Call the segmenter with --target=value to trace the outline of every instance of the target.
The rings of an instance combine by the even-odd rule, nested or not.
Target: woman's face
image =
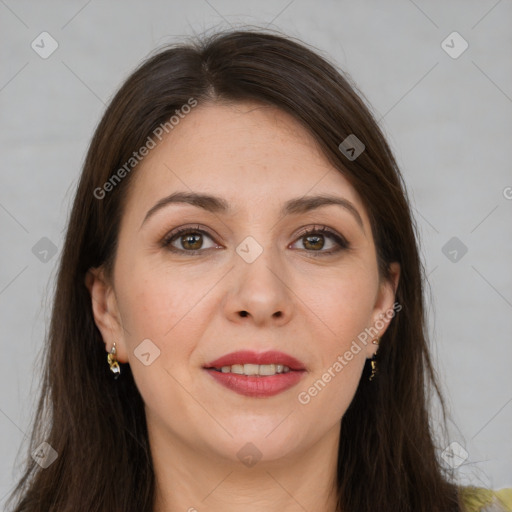
[[[267,461],[303,452],[324,438],[336,441],[340,422],[355,393],[366,360],[377,350],[364,330],[383,324],[392,312],[399,268],[395,265],[393,282],[379,282],[376,251],[367,214],[355,189],[321,154],[309,133],[285,112],[255,104],[242,103],[234,105],[201,105],[192,110],[142,162],[133,178],[121,225],[112,282],[103,282],[102,273],[96,271],[92,287],[94,315],[108,350],[116,340],[118,360],[129,364],[145,404],[149,432],[176,445],[193,447],[195,452],[236,461],[246,453]],[[288,362],[283,354],[257,360],[257,355],[274,350],[299,360],[300,366],[275,376],[245,376],[235,372],[264,374],[287,369],[276,366]],[[225,370],[206,369],[217,359],[237,351],[254,351],[256,360],[245,354],[214,365]],[[218,199],[197,199],[194,203],[167,200],[176,194],[213,196]],[[350,206],[310,200],[317,196],[336,198]]]

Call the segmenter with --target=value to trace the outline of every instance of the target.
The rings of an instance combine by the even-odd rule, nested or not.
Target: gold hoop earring
[[[113,346],[110,352],[107,356],[107,360],[110,368],[110,370],[114,375],[114,379],[118,378],[120,374],[120,367],[118,362],[116,358],[116,343],[114,342]]]
[[[377,371],[377,367],[376,356],[378,350],[378,348],[370,360],[371,362],[371,367],[372,371],[370,376],[368,381],[372,381]],[[381,338],[377,338],[372,341],[373,344],[378,345],[379,345],[380,339]]]

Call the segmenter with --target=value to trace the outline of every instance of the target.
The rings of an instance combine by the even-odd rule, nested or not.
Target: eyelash
[[[296,240],[312,235],[321,235],[332,239],[340,247],[326,251],[317,251],[302,249],[312,256],[318,257],[331,255],[350,248],[350,244],[346,239],[329,228],[325,226],[319,227],[315,226],[303,231],[299,234]],[[187,250],[175,248],[171,244],[175,239],[179,239],[183,234],[200,234],[205,235],[213,240],[214,237],[207,231],[198,227],[182,227],[171,232],[165,236],[161,243],[162,247],[167,249],[175,253],[194,255],[202,253],[210,249]]]

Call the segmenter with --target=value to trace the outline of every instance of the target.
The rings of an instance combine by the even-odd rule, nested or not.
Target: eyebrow
[[[146,214],[141,226],[152,216],[158,211],[171,204],[189,204],[213,213],[229,214],[233,212],[229,204],[225,199],[213,195],[190,192],[176,192],[159,200]],[[344,198],[327,194],[306,196],[289,200],[285,203],[281,210],[281,215],[289,215],[305,213],[324,206],[333,205],[337,205],[342,207],[353,215],[358,224],[364,232],[364,225],[360,214],[356,207],[348,200]]]

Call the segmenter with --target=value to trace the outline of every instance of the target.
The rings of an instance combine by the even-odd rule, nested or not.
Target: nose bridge
[[[248,236],[236,247],[235,262],[235,275],[236,283],[233,289],[233,294],[229,306],[231,314],[247,316],[248,313],[256,321],[261,322],[268,321],[272,318],[281,318],[290,314],[290,298],[288,289],[285,283],[285,272],[278,250],[267,237],[263,245],[253,236]],[[257,235],[261,240],[264,235]]]
[[[277,276],[284,270],[280,268],[280,260],[277,249],[270,240],[266,239],[264,244],[259,242],[252,236],[248,236],[236,247],[237,259],[236,266],[239,267],[242,284],[249,284],[254,288],[264,290],[270,290],[270,287],[275,288],[274,293],[283,286],[282,281]]]

